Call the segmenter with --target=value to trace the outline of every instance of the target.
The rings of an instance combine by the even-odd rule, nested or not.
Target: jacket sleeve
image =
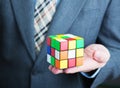
[[[98,36],[97,43],[103,44],[106,48],[107,47],[111,55],[110,59],[106,65],[106,66],[103,67],[100,71],[93,83],[92,88],[95,88],[95,86],[107,80],[116,79],[114,78],[120,77],[120,0],[111,0],[111,1],[106,11],[106,13],[104,17],[103,22],[101,26],[101,29]]]
[[[99,68],[91,72],[86,72],[88,73],[84,72],[80,72],[81,74],[87,78],[92,79],[90,78],[95,78],[101,69],[102,68]]]

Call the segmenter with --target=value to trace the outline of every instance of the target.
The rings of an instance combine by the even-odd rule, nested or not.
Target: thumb
[[[99,45],[98,46],[96,49],[98,50],[95,50],[94,56],[93,56],[96,61],[100,63],[106,63],[110,57],[109,50],[108,52],[107,48],[103,47],[105,46]]]
[[[110,57],[110,54],[107,48],[100,44],[93,44],[89,45],[89,46],[85,48],[85,52],[87,55],[88,56],[91,58],[92,58],[99,63],[106,63]]]
[[[94,56],[93,55],[94,60],[95,60],[100,63],[106,62],[105,58],[104,57],[104,53],[103,53],[99,51],[95,51]]]

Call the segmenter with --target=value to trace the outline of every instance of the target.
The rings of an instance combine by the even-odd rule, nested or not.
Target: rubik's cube
[[[77,66],[81,66],[83,64],[84,48],[84,39],[81,37],[76,36],[71,34],[61,34],[57,35],[52,35],[47,37],[47,62],[59,69],[64,69]]]

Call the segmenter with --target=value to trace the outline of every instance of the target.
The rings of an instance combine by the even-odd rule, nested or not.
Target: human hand
[[[107,48],[106,49],[103,45],[99,44],[93,44],[89,45],[89,46],[85,48],[84,53],[84,58],[83,65],[81,66],[69,68],[62,70],[56,68],[50,65],[49,68],[50,71],[55,74],[66,73],[67,74],[71,74],[79,72],[89,72],[98,68],[100,68],[104,66],[106,64],[110,57],[110,54]]]

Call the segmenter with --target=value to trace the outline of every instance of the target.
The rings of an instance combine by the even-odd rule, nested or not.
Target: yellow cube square
[[[64,69],[68,67],[68,63],[67,60],[61,60],[60,63],[60,69]]]
[[[76,49],[76,57],[83,57],[84,55],[84,49],[82,48],[78,49]]]
[[[59,38],[60,38],[65,35],[61,34],[58,34],[60,35],[55,35]]]
[[[73,41],[69,41],[69,49],[75,49],[76,47],[76,40],[71,40]]]

